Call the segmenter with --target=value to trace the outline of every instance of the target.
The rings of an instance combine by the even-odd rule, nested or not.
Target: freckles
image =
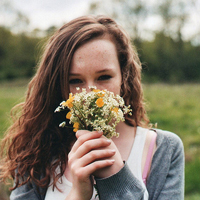
[[[81,61],[82,59],[82,57],[80,55],[77,59],[79,60],[77,61]]]

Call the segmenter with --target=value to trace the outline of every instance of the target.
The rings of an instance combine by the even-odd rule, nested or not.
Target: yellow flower
[[[74,98],[70,92],[69,97],[69,99],[61,104],[64,106],[70,108],[74,107],[73,106],[72,101],[73,103]]]
[[[62,102],[62,105],[65,107],[69,106],[68,105],[66,100],[65,102]]]
[[[66,119],[70,119],[71,117],[71,112],[68,112],[66,116]]]
[[[73,126],[74,128],[78,129],[79,127],[79,123],[77,122],[75,122]]]
[[[101,91],[98,89],[93,89],[92,91],[96,93]]]
[[[104,104],[103,98],[99,98],[96,100],[96,104],[98,107],[102,107]]]
[[[77,122],[75,122],[73,126],[74,127],[73,131],[76,132],[77,132],[79,127],[79,123]]]
[[[117,107],[116,107],[111,110],[115,112],[118,113],[119,108]]]
[[[66,106],[69,108],[72,108],[73,106],[72,101],[73,103],[74,98],[70,92],[69,98],[66,102]]]
[[[102,90],[102,91],[98,89],[93,89],[92,91],[99,94],[96,94],[100,97],[102,97],[106,94],[102,93],[106,91]]]
[[[96,94],[100,97],[104,97],[105,95],[105,94],[101,92],[101,93]]]

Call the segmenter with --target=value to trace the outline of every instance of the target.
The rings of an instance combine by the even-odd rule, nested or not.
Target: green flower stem
[[[85,127],[87,130],[87,125],[83,123],[85,122],[81,120],[81,116],[84,120],[85,118],[84,113],[75,105],[73,103],[73,107],[75,107],[75,109],[79,111],[81,114],[80,118],[79,116],[77,116],[79,120],[79,121],[83,127]]]

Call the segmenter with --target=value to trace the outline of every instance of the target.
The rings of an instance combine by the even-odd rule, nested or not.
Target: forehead
[[[103,37],[101,37],[95,38],[89,41],[78,48],[75,52],[73,56],[71,64],[70,71],[79,70],[81,67],[86,66],[93,66],[100,67],[98,66],[108,65],[107,67],[112,64],[111,63],[115,64],[118,63],[118,59],[117,52],[115,44],[108,35]]]

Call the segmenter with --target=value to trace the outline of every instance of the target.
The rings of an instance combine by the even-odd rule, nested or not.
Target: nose
[[[90,87],[97,87],[94,81],[93,80],[90,80],[86,81],[84,86],[87,92],[90,92],[91,91]]]
[[[95,83],[93,82],[95,81],[89,81],[85,84],[86,86],[86,91],[89,92],[92,90],[89,88],[94,87],[96,87]]]

